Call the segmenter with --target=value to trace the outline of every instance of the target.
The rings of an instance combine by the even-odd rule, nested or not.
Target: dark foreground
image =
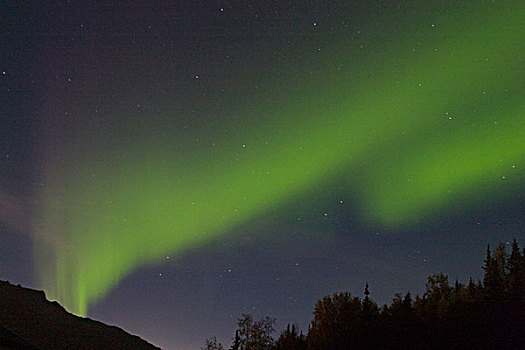
[[[73,349],[121,349],[154,350],[159,348],[136,336],[132,335],[117,327],[108,325],[86,318],[79,317],[69,313],[56,302],[51,302],[47,300],[44,292],[13,285],[5,281],[0,281],[0,349],[42,350]]]

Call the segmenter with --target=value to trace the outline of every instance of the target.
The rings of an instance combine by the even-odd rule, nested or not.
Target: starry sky
[[[480,278],[485,246],[515,239],[525,244],[525,88],[524,1],[402,1],[114,1],[9,1],[0,7],[0,279],[45,291],[48,298],[58,301],[73,313],[118,326],[166,349],[198,349],[210,335],[229,346],[237,318],[243,313],[276,317],[278,330],[290,322],[306,331],[317,298],[342,290],[360,296],[367,281],[375,302],[388,303],[396,292],[422,293],[426,276],[442,271],[452,279]]]

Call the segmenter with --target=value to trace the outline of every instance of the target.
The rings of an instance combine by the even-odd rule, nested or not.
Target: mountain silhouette
[[[26,350],[89,349],[117,349],[158,350],[161,349],[136,336],[132,335],[117,327],[107,325],[101,322],[76,316],[67,312],[58,302],[51,302],[47,300],[44,292],[13,285],[6,281],[0,281],[0,349]]]

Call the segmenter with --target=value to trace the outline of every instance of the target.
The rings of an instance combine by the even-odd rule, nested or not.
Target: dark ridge
[[[6,328],[0,325],[0,349],[23,350],[38,350],[38,348],[26,341],[26,340],[15,334]]]
[[[13,285],[6,281],[0,281],[0,348],[29,350],[84,349],[143,349],[148,350],[161,349],[134,335],[130,334],[115,326],[108,326],[101,322],[76,316],[67,312],[59,303],[48,301],[44,292]]]

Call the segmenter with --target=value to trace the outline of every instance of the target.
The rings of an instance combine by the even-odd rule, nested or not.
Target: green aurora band
[[[166,256],[185,252],[232,230],[316,186],[344,173],[358,211],[372,224],[399,228],[423,217],[432,217],[455,206],[460,207],[480,198],[472,195],[482,193],[487,203],[496,198],[504,198],[524,184],[525,134],[525,103],[523,66],[525,2],[519,1],[479,5],[440,15],[419,29],[406,25],[415,19],[408,16],[397,23],[394,15],[382,34],[367,51],[356,59],[356,45],[342,42],[320,57],[319,64],[326,73],[312,84],[307,77],[294,82],[302,91],[264,87],[271,100],[254,103],[269,104],[256,112],[245,103],[236,114],[247,115],[246,121],[227,131],[205,129],[167,141],[152,137],[139,144],[118,140],[95,147],[80,161],[71,155],[88,149],[86,140],[74,140],[64,156],[49,165],[45,187],[42,191],[39,221],[46,234],[35,236],[36,267],[43,287],[50,298],[59,300],[68,310],[86,316],[89,305],[99,300],[123,278],[140,266],[160,263]],[[343,62],[345,69],[337,72],[334,62]],[[203,135],[214,143],[195,142]]]

